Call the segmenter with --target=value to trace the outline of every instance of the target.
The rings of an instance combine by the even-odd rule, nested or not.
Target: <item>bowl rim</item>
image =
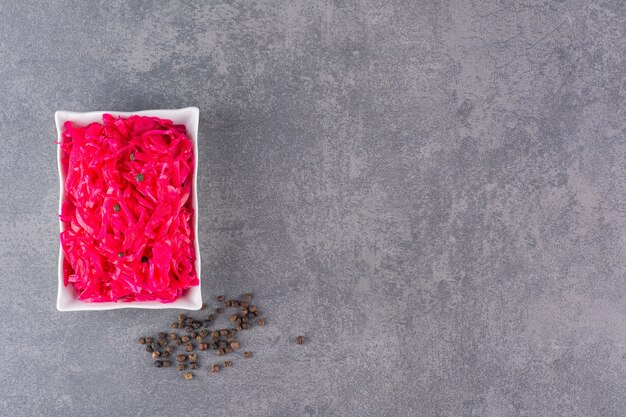
[[[78,300],[72,287],[66,287],[63,282],[63,265],[64,255],[62,246],[59,240],[57,300],[56,306],[58,311],[99,311],[128,308],[143,309],[172,309],[199,310],[202,306],[201,283],[201,260],[198,233],[198,194],[197,189],[199,160],[198,155],[198,144],[199,108],[194,106],[174,109],[157,109],[134,111],[95,111],[83,112],[59,110],[54,113],[55,122],[57,133],[57,142],[61,141],[62,130],[65,122],[78,120],[78,123],[88,123],[92,121],[102,121],[102,115],[110,114],[116,117],[128,117],[132,115],[152,116],[172,120],[176,123],[186,124],[187,133],[191,140],[194,159],[192,199],[194,210],[193,216],[194,244],[196,259],[194,264],[199,281],[198,285],[187,290],[186,294],[171,303],[161,303],[157,301],[143,301],[91,303]],[[65,192],[65,177],[61,160],[61,148],[57,145],[57,166],[59,178],[59,200],[58,213],[60,216]],[[59,217],[59,234],[65,227]]]

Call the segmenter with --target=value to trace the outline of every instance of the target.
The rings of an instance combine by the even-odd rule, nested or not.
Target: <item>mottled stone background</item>
[[[0,271],[0,353],[0,416],[41,416],[373,416],[546,416],[626,417],[626,2],[621,0],[277,1],[5,1],[0,2]],[[197,105],[201,112],[199,206],[204,294],[254,292],[269,324],[242,337],[242,343],[256,355],[217,376],[208,373],[206,360],[194,381],[184,381],[174,369],[157,370],[134,339],[171,321],[174,311],[130,311],[58,313],[55,309],[58,238],[54,111],[166,108]],[[302,348],[291,339],[302,332],[311,341]]]

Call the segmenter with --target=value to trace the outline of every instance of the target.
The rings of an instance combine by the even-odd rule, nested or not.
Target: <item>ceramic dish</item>
[[[193,147],[194,161],[192,196],[192,203],[194,210],[193,220],[195,259],[195,268],[199,281],[201,276],[201,264],[198,237],[198,222],[197,209],[198,205],[197,188],[198,150],[197,142],[198,136],[199,110],[196,106],[179,109],[168,109],[148,110],[133,112],[105,111],[82,112],[60,111],[55,112],[55,119],[57,131],[57,141],[61,141],[62,130],[65,122],[70,121],[78,125],[84,125],[94,122],[102,122],[102,116],[106,113],[116,116],[128,117],[134,115],[153,116],[171,120],[176,124],[184,124]],[[80,301],[73,286],[64,286],[63,279],[63,268],[64,252],[60,246],[58,268],[58,281],[57,310],[63,311],[106,310],[126,308],[163,309],[173,308],[178,309],[199,310],[202,304],[201,285],[186,290],[176,301],[169,303],[161,303],[157,301],[109,302],[96,303]],[[61,149],[57,146],[57,160],[60,183],[59,214],[63,203],[65,183],[65,176],[61,161]],[[60,222],[61,232],[65,226]]]

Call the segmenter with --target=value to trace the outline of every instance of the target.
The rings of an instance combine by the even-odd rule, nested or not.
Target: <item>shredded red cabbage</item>
[[[65,226],[60,238],[65,257],[63,268],[65,285],[74,285],[80,300],[90,302],[144,301],[155,300],[166,303],[176,300],[186,289],[200,284],[194,267],[195,255],[192,221],[193,211],[191,194],[194,158],[191,140],[187,137],[185,127],[157,117],[135,116],[124,118],[104,114],[101,123],[92,123],[84,127],[75,126],[70,122],[65,123],[61,143],[63,167],[66,171],[65,192],[60,218]]]

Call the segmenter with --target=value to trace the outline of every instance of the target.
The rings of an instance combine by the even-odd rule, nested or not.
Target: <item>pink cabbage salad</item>
[[[102,123],[92,123],[84,127],[75,126],[70,122],[65,123],[60,144],[62,168],[66,171],[65,192],[60,218],[64,226],[60,238],[64,254],[64,285],[74,285],[80,300],[90,302],[144,301],[155,300],[165,303],[174,302],[186,289],[200,284],[194,266],[195,256],[193,227],[192,186],[194,158],[192,144],[183,125],[176,125],[171,121],[155,117],[135,116],[124,118],[103,114]]]

